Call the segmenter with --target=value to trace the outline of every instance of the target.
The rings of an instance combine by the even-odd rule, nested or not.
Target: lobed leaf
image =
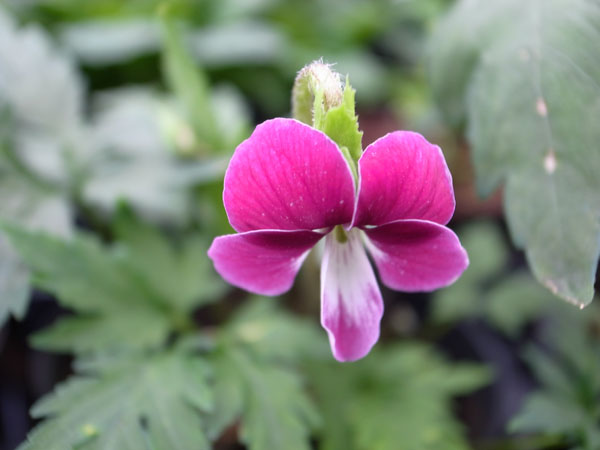
[[[600,188],[597,173],[600,168],[600,153],[596,150],[600,135],[595,119],[600,112],[600,50],[594,43],[600,39],[600,5],[587,0],[568,1],[558,0],[520,2],[519,1],[461,1],[442,24],[435,40],[431,67],[438,99],[455,122],[466,115],[479,189],[482,194],[488,194],[502,181],[506,182],[506,213],[513,241],[525,250],[528,261],[536,278],[558,296],[581,307],[591,302],[600,246],[600,197],[596,194]]]
[[[154,348],[164,342],[171,332],[189,329],[191,325],[189,314],[192,309],[216,298],[224,289],[224,283],[213,273],[206,256],[206,246],[203,240],[196,238],[184,240],[181,250],[177,252],[158,231],[132,219],[123,217],[117,226],[122,239],[118,245],[106,248],[89,235],[79,234],[68,242],[45,234],[28,232],[14,227],[5,228],[7,235],[34,272],[36,286],[56,294],[61,303],[77,312],[76,316],[64,318],[35,337],[33,342],[42,348],[81,353],[120,349]]]
[[[200,235],[191,235],[184,238],[180,245],[176,246],[171,242],[156,228],[146,224],[125,213],[121,213],[115,224],[116,233],[121,245],[137,271],[148,283],[151,290],[167,301],[169,305],[183,313],[188,312],[197,307],[216,300],[226,290],[226,285],[216,273],[210,261],[206,256],[209,245]]]
[[[310,434],[319,424],[319,416],[305,391],[302,380],[294,369],[294,365],[305,353],[307,347],[312,343],[311,334],[306,324],[279,311],[273,307],[272,300],[263,299],[250,302],[219,335],[217,351],[211,356],[215,377],[215,409],[208,420],[210,436],[217,436],[228,426],[240,419],[240,440],[252,450],[260,450],[268,448],[283,448],[293,450],[310,450]]]
[[[46,417],[45,421],[34,429],[18,450],[83,448],[89,450],[113,449],[136,450],[148,448],[165,449],[210,449],[204,430],[200,412],[211,409],[212,401],[207,382],[207,365],[200,359],[176,352],[167,352],[144,360],[134,361],[115,370],[91,376],[75,376],[59,386],[55,391],[37,403],[31,412],[35,418]]]
[[[311,366],[312,380],[324,416],[324,425],[321,431],[325,450],[387,450],[397,449],[400,442],[403,449],[466,449],[468,446],[458,421],[453,417],[449,402],[452,397],[471,391],[485,384],[489,379],[489,373],[480,366],[455,364],[451,366],[443,361],[426,346],[414,344],[407,344],[373,352],[363,360],[350,366],[319,364]]]

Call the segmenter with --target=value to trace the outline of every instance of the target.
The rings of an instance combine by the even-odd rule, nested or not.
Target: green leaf
[[[242,419],[241,440],[254,450],[285,448],[291,450],[308,450],[312,448],[309,440],[311,428],[315,427],[318,422],[318,416],[316,411],[303,390],[299,377],[291,371],[282,368],[265,366],[259,364],[253,365],[249,359],[241,363],[240,370],[243,370],[246,390],[246,400],[244,413]]]
[[[173,327],[165,315],[153,309],[141,309],[137,308],[127,309],[126,307],[113,313],[102,315],[87,315],[63,318],[53,325],[35,334],[31,341],[36,348],[62,352],[74,352],[78,354],[83,354],[100,350],[126,350],[160,346]]]
[[[276,299],[255,297],[241,307],[234,318],[225,328],[223,338],[230,340],[262,360],[269,361],[277,361],[289,363],[298,363],[303,359],[324,357],[329,358],[330,351],[324,339],[325,335],[311,323],[285,312],[278,307]]]
[[[572,1],[558,0],[520,2],[497,0],[491,2],[460,2],[444,28],[450,37],[440,35],[438,40],[447,39],[446,50],[436,69],[437,76],[447,76],[450,65],[460,67],[463,61],[449,58],[453,53],[459,57],[469,53],[474,59],[461,70],[462,92],[468,120],[468,133],[472,146],[479,190],[484,194],[490,193],[502,180],[506,182],[506,213],[513,241],[525,249],[527,258],[536,278],[558,296],[582,308],[592,300],[596,268],[600,252],[599,189],[600,154],[597,150],[600,134],[596,119],[600,111],[600,48],[595,44],[600,38],[600,30],[596,25],[600,18],[600,4],[583,0]],[[491,25],[496,32],[466,45],[472,29]],[[492,13],[502,7],[506,12],[492,19]],[[451,89],[447,83],[441,90]]]
[[[357,162],[362,153],[362,137],[363,133],[359,131],[358,124],[358,118],[355,113],[355,92],[347,78],[343,94],[342,104],[331,108],[327,111],[325,116],[319,129],[326,134],[337,143],[340,148],[345,147],[349,153],[352,161]]]
[[[71,231],[69,206],[66,201],[62,198],[60,193],[40,184],[37,180],[27,178],[10,162],[8,156],[10,149],[3,147],[3,130],[0,129],[0,203],[2,207],[0,211],[0,222],[32,230],[42,230],[64,236],[68,235]],[[10,315],[19,320],[23,317],[28,307],[30,292],[30,272],[3,232],[0,229],[0,328]]]
[[[215,395],[215,417],[212,421],[212,435],[218,435],[226,425],[231,424],[238,416],[241,421],[240,439],[252,450],[283,448],[291,450],[310,450],[310,432],[318,423],[318,416],[314,407],[305,393],[300,378],[292,370],[262,361],[256,359],[246,352],[226,347],[215,365],[215,376],[219,381]]]
[[[553,433],[560,433],[569,432],[576,429],[589,420],[585,413],[576,407],[571,403],[561,398],[541,393],[534,393],[528,397],[519,415],[512,420],[509,425],[509,431],[514,432],[539,431],[542,430]]]
[[[428,63],[428,76],[434,97],[446,120],[455,127],[462,125],[467,118],[467,95],[472,75],[480,60],[480,55],[484,49],[497,39],[501,39],[505,33],[511,33],[513,29],[507,26],[509,19],[514,25],[515,17],[519,17],[523,3],[515,0],[471,1],[455,1],[455,3],[448,13],[436,26],[429,42]]]
[[[164,74],[168,84],[182,103],[195,130],[201,140],[212,150],[223,150],[223,144],[211,102],[209,83],[205,75],[195,63],[185,46],[181,33],[177,26],[169,16],[169,12],[164,10],[163,15],[164,46],[163,59],[163,66]]]
[[[553,297],[527,273],[521,270],[505,273],[508,260],[507,249],[503,243],[499,228],[489,223],[480,222],[459,231],[459,235],[472,261],[479,262],[470,266],[456,283],[436,293],[432,316],[433,320],[439,323],[456,321],[466,318],[484,318],[492,325],[510,337],[517,337],[525,325],[543,316],[566,313],[564,303]]]
[[[145,360],[135,361],[92,375],[72,377],[35,405],[31,414],[37,418],[47,418],[29,434],[28,441],[20,446],[18,450],[55,450],[73,448],[83,448],[87,450],[116,449],[124,450],[155,449],[210,449],[209,444],[203,430],[203,423],[199,411],[210,411],[212,401],[207,382],[207,366],[203,360],[180,353],[172,352],[154,356]]]
[[[170,331],[177,325],[178,315],[170,310],[168,304],[135,269],[134,265],[119,248],[104,248],[92,236],[78,235],[68,242],[45,234],[27,232],[14,228],[6,228],[7,235],[34,273],[34,284],[43,289],[56,294],[62,304],[76,311],[81,315],[65,318],[36,336],[32,342],[45,349],[63,351],[87,352],[114,349],[129,349],[155,347],[166,339]]]
[[[126,212],[122,211],[115,225],[117,235],[131,263],[149,285],[151,289],[164,299],[171,306],[184,313],[190,312],[194,308],[215,300],[225,291],[226,285],[214,270],[210,261],[206,255],[209,245],[200,235],[185,236],[177,248],[156,228],[141,222]]]
[[[15,248],[35,273],[35,285],[56,294],[64,305],[81,312],[98,313],[123,309],[124,301],[128,308],[146,308],[148,304],[159,301],[133,273],[127,265],[123,254],[114,249],[104,249],[97,240],[90,235],[81,234],[70,241],[62,240],[46,234],[29,232],[12,227],[4,229]]]
[[[557,304],[558,300],[554,298],[533,279],[529,273],[517,272],[491,288],[485,295],[485,315],[494,326],[509,336],[516,337],[525,325],[537,319],[543,314],[551,311],[560,309],[561,304]]]
[[[155,21],[144,19],[115,20],[111,19],[98,19],[83,21],[61,23],[60,32],[61,43],[82,62],[89,66],[103,66],[121,64],[129,60],[145,56],[152,53],[156,53],[160,46],[160,33]]]
[[[468,317],[475,317],[484,314],[484,305],[482,289],[486,281],[499,273],[503,266],[507,263],[508,256],[497,226],[487,222],[474,223],[459,231],[460,238],[472,262],[477,262],[470,265],[460,278],[452,285],[435,293],[436,300],[433,305],[432,317],[435,322],[447,322],[459,320]]]
[[[173,99],[147,88],[121,88],[103,92],[94,96],[93,144],[94,150],[82,188],[82,195],[85,203],[111,216],[121,202],[125,201],[139,214],[153,223],[186,224],[192,216],[194,205],[192,187],[221,180],[226,166],[225,161],[214,158],[199,158],[205,149],[200,148],[197,138]],[[231,133],[240,133],[241,127],[239,118],[232,126]]]
[[[510,430],[516,432],[526,432],[549,433],[562,437],[574,447],[593,450],[600,444],[600,407],[597,400],[600,395],[600,361],[598,349],[598,338],[595,329],[599,317],[597,308],[592,307],[582,311],[564,308],[547,321],[547,327],[542,330],[543,348],[536,346],[529,347],[524,355],[526,360],[540,384],[540,388],[527,397],[522,408],[509,425]]]
[[[307,450],[311,448],[309,439],[312,431],[319,423],[319,417],[304,389],[302,380],[294,369],[294,364],[302,355],[307,342],[313,342],[305,324],[272,307],[274,300],[264,300],[250,302],[219,335],[217,351],[211,356],[215,380],[215,408],[209,419],[209,435],[215,437],[239,418],[241,423],[240,439],[252,450],[283,448],[293,450]]]
[[[20,320],[25,314],[29,301],[30,290],[29,289],[29,272],[5,237],[0,234],[0,329],[10,315]]]
[[[311,379],[325,419],[321,432],[325,450],[396,450],[400,442],[405,450],[447,449],[468,449],[467,444],[458,421],[453,417],[450,402],[453,396],[469,392],[489,382],[489,372],[480,366],[445,363],[427,346],[415,344],[405,344],[371,352],[365,359],[351,365],[317,364],[310,365]]]
[[[214,407],[209,414],[205,416],[207,435],[212,441],[216,440],[227,427],[234,425],[241,416],[244,408],[245,398],[245,388],[243,383],[241,382],[238,367],[226,352],[218,352],[210,356],[210,360],[213,371],[213,382],[212,387],[214,399]]]
[[[66,318],[36,336],[33,342],[42,348],[63,351],[71,350],[80,353],[113,349],[153,348],[165,341],[170,332],[190,329],[193,325],[189,316],[192,309],[214,300],[224,291],[225,285],[215,274],[206,255],[207,244],[198,235],[182,239],[180,248],[176,249],[159,231],[122,213],[116,227],[122,241],[112,246],[101,246],[91,235],[79,234],[69,242],[43,234],[31,233],[12,227],[5,228],[9,238],[35,273],[35,285],[57,295],[60,302],[82,315]]]
[[[0,8],[0,71],[0,105],[7,104],[17,121],[25,129],[14,129],[15,134],[19,134],[24,139],[28,137],[52,141],[57,144],[64,138],[66,142],[73,137],[73,132],[81,125],[84,95],[83,83],[72,60],[63,52],[56,48],[49,35],[37,23],[20,28],[14,19],[5,13],[4,4]],[[44,154],[63,150],[57,145],[47,148],[28,148],[32,151],[22,155],[27,164],[33,164],[35,169],[48,170],[58,169],[57,165],[61,165],[60,154]],[[39,83],[39,73],[44,73],[46,82]]]

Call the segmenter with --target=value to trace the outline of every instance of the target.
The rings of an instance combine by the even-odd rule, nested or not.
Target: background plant
[[[581,311],[549,292],[582,306],[592,301],[598,258],[598,141],[600,9],[593,1],[343,1],[223,0],[217,1],[5,0],[0,11],[0,448],[62,449],[228,448],[419,449],[436,448],[527,449],[596,449],[600,440],[598,400],[600,386],[597,309],[593,304]],[[394,129],[415,129],[443,147],[452,171],[458,200],[454,226],[470,254],[471,266],[457,284],[429,296],[384,292],[387,310],[382,340],[373,354],[358,363],[340,365],[332,361],[317,318],[317,264],[309,258],[294,290],[280,299],[252,298],[225,285],[213,271],[205,252],[213,236],[229,232],[221,201],[222,175],[233,150],[263,118],[289,115],[292,82],[300,67],[321,57],[349,76],[355,91],[364,144]],[[490,199],[475,199],[474,187]]]

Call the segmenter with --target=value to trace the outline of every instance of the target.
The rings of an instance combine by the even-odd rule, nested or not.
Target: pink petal
[[[321,324],[327,330],[334,357],[340,361],[351,361],[359,359],[366,355],[379,338],[379,326],[383,311],[383,302],[374,273],[362,244],[358,230],[353,230],[348,233],[348,241],[344,243],[338,242],[332,232],[327,236],[321,270]]]
[[[440,148],[429,143],[424,137],[417,133],[404,131],[397,131],[384,136],[368,146],[359,161],[359,190],[357,206],[352,226],[379,225],[402,219],[417,219],[428,220],[445,225],[453,215],[455,204],[451,176]]]
[[[469,264],[467,253],[461,245],[455,233],[447,227],[433,222],[418,220],[404,220],[391,223],[365,231],[369,239],[367,246],[378,268],[381,280],[389,287],[393,289],[411,292],[420,291],[429,291],[446,286],[452,283],[459,277]]]
[[[290,289],[297,273],[309,250],[324,236],[320,233],[309,231],[260,230],[243,233],[216,237],[208,251],[208,256],[213,260],[216,271],[229,283],[252,292],[265,295],[278,295]]]
[[[313,230],[351,222],[354,204],[354,183],[351,170],[336,144],[323,133],[295,120],[279,118],[267,121],[256,127],[252,135],[237,148],[231,160],[225,176],[223,199],[230,223],[238,231],[247,231],[259,229],[277,229],[288,230],[309,229]]]

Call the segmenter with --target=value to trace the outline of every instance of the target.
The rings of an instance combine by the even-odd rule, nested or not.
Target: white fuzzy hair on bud
[[[339,73],[332,70],[332,65],[325,63],[321,59],[312,62],[299,71],[295,81],[292,98],[294,116],[303,122],[311,124],[312,114],[308,113],[312,110],[313,105],[312,100],[318,95],[322,96],[322,103],[324,111],[326,111],[341,104],[343,100],[343,84]]]

